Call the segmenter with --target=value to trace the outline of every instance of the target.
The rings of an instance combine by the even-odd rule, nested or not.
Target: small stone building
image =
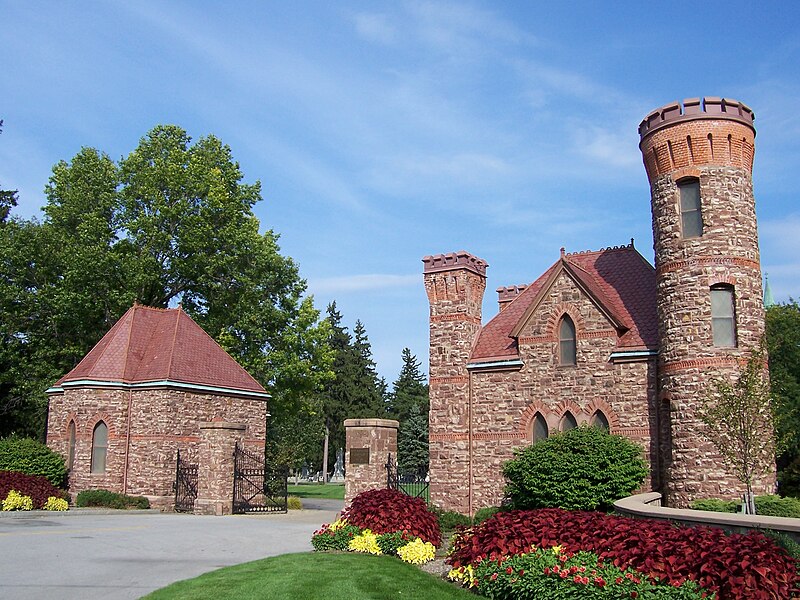
[[[652,267],[632,244],[589,252],[565,253],[531,284],[498,288],[500,312],[485,325],[481,322],[487,263],[465,251],[424,257],[424,282],[430,305],[430,461],[431,501],[446,509],[472,514],[480,507],[499,504],[503,494],[502,464],[513,456],[514,449],[586,422],[603,427],[641,443],[650,464],[650,477],[644,487],[663,492],[666,504],[681,507],[698,497],[736,497],[744,490],[703,435],[697,408],[713,377],[735,375],[738,361],[759,344],[764,331],[764,312],[752,176],[755,131],[753,111],[738,101],[719,98],[692,99],[660,108],[647,116],[639,128],[643,158],[650,184],[656,266]],[[760,493],[774,490],[774,472],[754,487]]]
[[[218,443],[215,424],[237,424],[223,430],[236,431],[240,441],[250,450],[263,456],[266,431],[268,393],[196,323],[181,309],[159,309],[134,304],[77,366],[49,389],[47,444],[65,457],[69,470],[70,491],[74,494],[84,489],[104,489],[126,494],[147,496],[155,507],[170,508],[173,503],[178,449],[184,461],[197,464],[203,428],[212,446]],[[232,489],[232,473],[228,473],[223,488]]]

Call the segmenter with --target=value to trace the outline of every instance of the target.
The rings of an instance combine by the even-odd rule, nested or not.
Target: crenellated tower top
[[[640,144],[646,170],[651,183],[658,177],[665,174],[701,166],[727,166],[739,168],[752,172],[755,134],[753,111],[745,104],[733,99],[716,97],[686,99],[682,103],[674,102],[649,113],[639,126]]]
[[[429,256],[425,256],[422,260],[424,264],[424,273],[430,273],[465,269],[481,276],[486,277],[486,271],[488,264],[483,260],[465,251],[454,252]]]

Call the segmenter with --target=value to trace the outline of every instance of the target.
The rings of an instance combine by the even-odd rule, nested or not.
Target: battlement
[[[755,131],[753,123],[755,118],[753,111],[743,103],[733,99],[716,97],[684,99],[683,103],[677,102],[672,103],[655,110],[646,116],[639,126],[639,132],[641,140],[655,131],[678,122],[702,119],[721,119],[737,121],[748,126]]]
[[[431,273],[464,269],[486,278],[486,270],[489,264],[480,258],[476,257],[465,251],[426,256],[421,260],[424,264],[424,273]]]
[[[501,310],[504,305],[513,300],[528,287],[525,283],[520,285],[508,286],[503,286],[496,289],[498,296],[498,302],[501,306]]]

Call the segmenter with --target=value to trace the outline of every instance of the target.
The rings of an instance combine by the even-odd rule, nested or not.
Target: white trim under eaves
[[[221,387],[185,383],[168,380],[134,383],[94,380],[87,379],[64,382],[60,387],[55,386],[47,389],[45,393],[58,393],[63,392],[65,387],[70,388],[83,386],[128,389],[170,388],[188,390],[194,390],[219,394],[232,395],[268,400],[272,396],[266,392],[260,392]]]
[[[612,352],[610,356],[610,360],[621,359],[630,359],[645,358],[659,355],[657,350],[647,350],[645,351],[632,351]]]
[[[501,368],[522,367],[524,364],[520,359],[514,359],[516,360],[499,361],[480,363],[470,363],[466,365],[466,369],[471,370],[489,368]]]

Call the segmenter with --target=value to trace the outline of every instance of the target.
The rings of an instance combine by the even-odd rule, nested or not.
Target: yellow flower
[[[331,531],[335,531],[344,527],[348,525],[347,521],[344,519],[338,519],[332,523],[328,526],[328,530]]]
[[[33,505],[31,497],[23,495],[12,489],[9,492],[6,498],[2,502],[2,511],[27,510],[33,510]]]
[[[420,538],[416,538],[415,540],[399,548],[397,552],[398,556],[405,562],[413,564],[423,564],[434,559],[436,550],[434,545],[429,542],[423,542]]]
[[[561,545],[556,545],[551,548],[552,552],[556,555],[560,554],[563,548]]]
[[[47,501],[43,507],[44,510],[53,511],[64,511],[68,510],[69,506],[67,501],[63,499],[50,496]]]
[[[477,579],[475,575],[473,565],[468,565],[465,567],[460,567],[456,569],[451,569],[447,576],[451,581],[455,581],[467,587],[475,587],[477,584]]]
[[[352,551],[359,552],[368,553],[376,555],[381,555],[382,553],[377,541],[377,535],[367,528],[362,533],[351,540],[348,545],[348,549]]]

